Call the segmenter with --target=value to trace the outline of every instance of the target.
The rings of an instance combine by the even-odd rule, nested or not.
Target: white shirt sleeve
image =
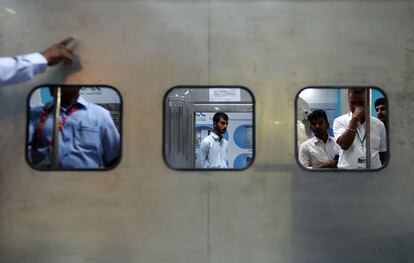
[[[39,53],[30,53],[32,54],[23,55],[12,57],[0,57],[0,86],[15,84],[32,79],[35,75],[41,73],[45,71],[47,67],[47,60]]]
[[[387,151],[387,147],[386,130],[384,125],[381,121],[380,125],[381,124],[379,128],[380,128],[380,143],[379,152],[385,152]]]
[[[207,164],[208,164],[207,159],[209,151],[209,145],[208,141],[204,140],[202,140],[201,144],[200,142],[199,155],[199,162],[200,168],[206,168]]]
[[[335,141],[336,143],[338,139],[344,132],[345,132],[347,127],[347,123],[344,122],[341,117],[339,117],[335,119],[333,125],[333,130]]]
[[[309,150],[305,143],[302,143],[299,149],[299,161],[302,165],[303,166],[307,168],[311,168],[311,163]]]

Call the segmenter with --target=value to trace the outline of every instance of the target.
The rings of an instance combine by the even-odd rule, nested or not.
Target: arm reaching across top
[[[0,57],[0,86],[15,84],[32,79],[36,75],[45,71],[48,66],[53,66],[63,61],[64,65],[69,65],[72,63],[73,59],[72,51],[67,46],[75,39],[72,37],[68,37],[62,41],[53,45],[40,53],[34,53],[9,57]]]

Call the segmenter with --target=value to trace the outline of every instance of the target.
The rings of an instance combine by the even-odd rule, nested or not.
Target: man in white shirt
[[[71,64],[73,60],[72,55],[72,51],[66,46],[74,40],[74,37],[69,37],[64,40],[51,46],[41,53],[38,52],[29,54],[10,57],[0,57],[0,86],[12,85],[32,79],[36,75],[45,71],[48,66],[53,66],[63,61],[65,65]]]
[[[375,106],[377,117],[380,120],[386,125],[386,101],[384,97],[381,97],[376,100],[374,104]]]
[[[302,165],[306,168],[337,168],[337,160],[339,151],[339,147],[336,143],[334,138],[329,136],[327,131],[329,127],[329,123],[325,111],[318,109],[308,115],[308,119],[310,123],[310,128],[315,136],[302,143],[299,149],[299,160]]]
[[[365,102],[365,89],[348,89],[348,101],[350,112],[339,117],[334,120],[333,130],[337,144],[339,145],[341,149],[338,164],[338,168],[347,169],[367,169],[366,154],[366,137]],[[387,147],[386,142],[386,131],[383,123],[376,118],[370,117],[370,142],[371,164],[370,168],[374,169],[379,168],[385,163]]]
[[[213,124],[214,130],[206,137],[202,141],[200,145],[199,154],[199,165],[201,168],[214,169],[224,169],[229,168],[228,161],[228,141],[222,137],[225,133],[228,126],[228,115],[223,112],[217,112],[213,118]]]

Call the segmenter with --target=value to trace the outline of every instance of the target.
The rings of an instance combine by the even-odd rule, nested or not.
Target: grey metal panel
[[[70,34],[75,34],[81,39],[77,51],[81,56],[83,69],[69,76],[54,68],[32,82],[12,87],[0,87],[0,150],[0,262],[7,262],[221,262],[413,262],[413,178],[411,170],[414,141],[412,135],[414,117],[409,110],[413,105],[414,1],[155,1],[106,1],[5,0],[0,3],[0,55],[14,54],[41,49]],[[111,84],[120,90],[124,98],[123,157],[119,167],[109,172],[40,172],[30,169],[24,159],[26,108],[26,97],[31,87],[47,82]],[[294,99],[299,89],[310,85],[374,85],[383,89],[389,97],[391,157],[389,165],[381,171],[373,173],[313,173],[299,168],[295,162]],[[256,99],[256,158],[253,166],[244,172],[179,172],[168,169],[162,161],[162,98],[170,87],[183,84],[243,85],[250,88]],[[13,8],[17,14],[5,13],[3,7]]]
[[[169,164],[175,167],[185,167],[186,165],[187,159],[184,142],[184,138],[187,138],[187,126],[184,122],[187,117],[185,97],[177,97],[168,97],[166,102],[165,109],[165,119],[166,123],[164,124],[165,148],[165,152],[164,152],[166,160]]]

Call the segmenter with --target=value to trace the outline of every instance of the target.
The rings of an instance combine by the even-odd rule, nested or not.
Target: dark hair
[[[348,91],[348,95],[351,93],[365,93],[366,89],[364,88],[349,88]]]
[[[385,98],[383,97],[379,98],[375,101],[374,105],[375,105],[376,108],[378,105],[385,105],[386,103]]]
[[[311,122],[320,118],[324,119],[326,122],[327,124],[328,122],[327,116],[325,112],[326,111],[319,109],[315,109],[317,110],[311,111],[313,112],[308,115],[308,121]]]
[[[215,113],[215,114],[213,118],[213,123],[217,123],[220,119],[221,118],[222,118],[226,121],[228,121],[228,115],[226,113],[222,112],[219,112]]]

